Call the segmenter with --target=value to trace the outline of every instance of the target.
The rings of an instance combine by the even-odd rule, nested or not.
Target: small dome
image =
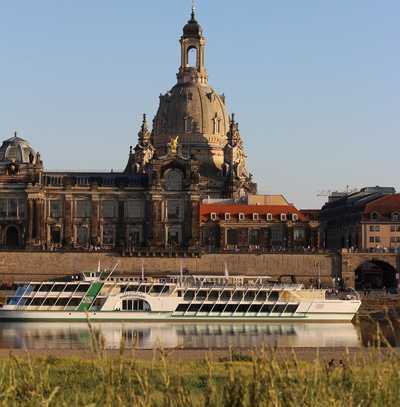
[[[3,142],[0,148],[0,162],[13,162],[21,164],[34,164],[36,160],[36,154],[32,147],[30,146],[29,142],[19,137],[15,134],[13,137],[4,141]]]

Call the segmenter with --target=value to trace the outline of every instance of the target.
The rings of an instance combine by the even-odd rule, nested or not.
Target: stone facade
[[[359,191],[332,198],[323,206],[320,213],[321,233],[321,244],[324,249],[333,249],[352,248],[355,250],[365,250],[379,248],[397,250],[399,246],[397,240],[392,241],[391,237],[395,238],[400,235],[395,228],[400,224],[400,202],[394,188],[378,187],[366,187]],[[379,204],[379,208],[374,211],[375,204]],[[386,231],[385,237],[380,234]],[[370,237],[374,237],[374,241],[370,241]],[[391,231],[392,225],[396,230]],[[385,239],[385,245],[382,244]],[[376,241],[375,237],[379,237]]]
[[[180,248],[187,251],[198,250],[200,242],[200,229],[199,209],[201,200],[208,197],[236,199],[247,194],[256,192],[256,186],[246,168],[246,156],[238,125],[233,116],[229,117],[223,95],[217,93],[208,83],[208,77],[205,65],[205,39],[202,28],[197,21],[193,10],[190,20],[184,27],[181,39],[181,63],[177,76],[177,83],[170,91],[160,97],[160,105],[151,131],[144,115],[136,147],[131,147],[125,171],[119,173],[53,172],[45,170],[39,153],[36,154],[28,142],[16,136],[4,142],[0,149],[0,244],[1,248],[58,249],[119,249],[127,253],[144,247],[149,251]],[[195,62],[191,65],[190,54],[195,53]]]

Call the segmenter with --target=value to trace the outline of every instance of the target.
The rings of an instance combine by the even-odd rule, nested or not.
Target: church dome
[[[20,164],[34,164],[36,160],[36,154],[29,142],[17,136],[16,132],[13,137],[4,141],[3,142],[0,148],[0,162],[14,162]]]
[[[183,150],[188,150],[195,155],[198,150],[202,148],[220,150],[226,145],[226,136],[229,130],[229,119],[225,104],[224,97],[215,92],[209,85],[191,82],[178,84],[173,87],[170,92],[160,97],[160,105],[156,116],[154,120],[153,135],[153,142],[156,149],[161,151],[165,148],[172,137],[179,136],[179,143]]]
[[[184,27],[182,36],[180,40],[181,48],[181,63],[177,77],[177,84],[168,92],[160,97],[160,103],[158,111],[154,119],[152,141],[158,155],[167,154],[168,144],[172,138],[178,137],[180,151],[184,154],[189,155],[199,161],[203,170],[207,167],[211,170],[216,170],[215,175],[222,169],[224,158],[223,149],[227,142],[227,134],[229,130],[229,119],[225,103],[225,97],[217,93],[208,83],[208,76],[205,67],[205,47],[206,41],[201,28],[196,19],[193,8],[191,18]],[[189,57],[193,53],[194,58]]]

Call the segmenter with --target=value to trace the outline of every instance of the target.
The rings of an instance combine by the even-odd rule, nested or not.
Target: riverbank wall
[[[100,261],[101,267],[109,269],[118,264],[118,270],[124,274],[141,275],[142,262],[146,274],[153,275],[178,274],[181,266],[194,274],[211,274],[224,275],[225,263],[231,275],[265,275],[276,279],[280,276],[286,276],[293,275],[297,281],[309,284],[315,283],[320,279],[323,283],[328,285],[332,284],[332,278],[340,275],[341,264],[339,256],[327,254],[206,254],[199,257],[122,257],[118,254],[93,252],[89,253],[27,252],[1,252],[0,257],[0,282],[9,282],[27,280],[34,280],[39,281],[57,278],[68,275],[73,275],[83,271],[96,271]],[[285,281],[289,281],[289,277],[285,277]]]

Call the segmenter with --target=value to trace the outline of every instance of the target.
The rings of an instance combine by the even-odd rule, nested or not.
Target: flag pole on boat
[[[182,285],[183,277],[183,263],[181,259],[180,264],[180,282]]]
[[[227,268],[227,263],[225,260],[224,265],[224,273],[226,281],[228,281],[229,277],[228,266]]]
[[[144,260],[142,260],[141,265],[141,280],[144,281]]]

